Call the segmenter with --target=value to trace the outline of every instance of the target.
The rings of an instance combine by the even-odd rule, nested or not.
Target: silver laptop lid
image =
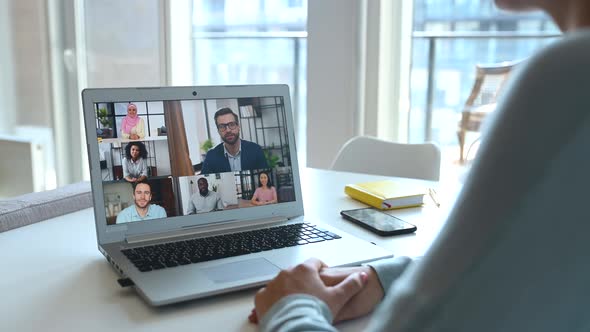
[[[249,85],[245,86],[215,86],[136,88],[87,89],[82,92],[85,124],[98,244],[117,242],[132,237],[186,229],[199,226],[220,224],[240,226],[256,220],[278,216],[288,218],[303,215],[303,208],[288,85]]]

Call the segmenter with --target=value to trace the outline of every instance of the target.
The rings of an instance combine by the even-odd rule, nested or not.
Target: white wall
[[[51,98],[49,48],[49,40],[47,30],[47,9],[45,1],[38,0],[30,1],[9,1],[12,8],[12,31],[14,44],[7,50],[13,53],[14,59],[15,81],[16,103],[18,110],[16,114],[17,125],[28,126],[51,127],[52,114],[51,105]]]
[[[308,1],[308,24],[307,113],[307,165],[313,167],[328,168],[340,146],[358,131],[356,117],[359,104],[359,89],[358,85],[359,69],[359,1],[353,0],[321,0],[323,1]]]
[[[200,146],[203,141],[207,139],[206,127],[204,121],[204,110],[202,101],[186,100],[181,101],[182,109],[189,152],[189,156],[193,165],[201,162],[201,153]]]
[[[30,191],[41,191],[55,188],[56,184],[54,149],[54,134],[52,123],[53,108],[51,95],[49,37],[47,29],[47,2],[40,0],[28,1],[0,1],[0,65],[0,100],[2,104],[0,108],[0,134],[10,135],[12,139],[27,141],[34,147],[34,153],[27,158],[28,162],[23,161],[23,169],[13,169],[21,175],[13,177],[27,180],[22,182],[35,184]],[[23,187],[17,184],[11,186],[9,181],[0,181],[5,197],[25,193],[18,189]],[[33,168],[23,174],[26,168],[32,164]],[[7,158],[16,158],[14,155]]]
[[[407,113],[409,109],[409,75],[411,48],[412,1],[371,0],[326,0],[309,2],[308,25],[308,77],[307,154],[308,166],[323,168],[328,168],[341,146],[350,138],[357,135],[369,135],[400,142],[407,141]]]
[[[87,83],[89,87],[144,86],[157,86],[166,83],[165,66],[165,45],[160,27],[163,26],[161,1],[155,0],[131,0],[121,1],[117,0],[89,1],[84,1],[87,74]]]
[[[177,195],[177,199],[180,199],[180,211],[179,215],[185,215],[190,202],[190,198],[192,190],[190,180],[195,177],[178,177],[178,186],[179,194]]]
[[[380,17],[379,49],[380,47],[378,86],[377,117],[379,121],[375,124],[378,137],[404,143],[408,140],[409,113],[410,107],[410,79],[412,44],[413,16],[413,1],[390,1],[384,0],[381,2]]]
[[[32,140],[22,139],[17,137],[0,135],[0,154],[3,156],[0,159],[0,199],[24,194],[29,192],[45,190],[44,178],[43,173],[45,169],[43,162],[45,160],[39,155],[43,153],[42,146]]]
[[[211,137],[210,137],[213,143],[213,146],[215,146],[220,143],[221,143],[221,140],[218,132],[215,126],[214,115],[218,108],[216,100],[207,100],[206,102],[207,112],[206,114],[209,126],[209,129]]]
[[[232,171],[228,173],[221,173],[221,178],[219,179],[212,180],[213,177],[210,175],[208,179],[214,183],[216,183],[220,189],[218,189],[221,195],[223,202],[228,205],[234,205],[238,204],[237,194],[235,180],[235,176]]]
[[[193,80],[193,54],[191,42],[191,34],[192,30],[191,19],[191,0],[176,0],[172,1],[166,1],[167,10],[171,19],[167,19],[166,40],[168,44],[167,61],[167,83],[170,85],[190,86],[195,84]]]
[[[0,100],[2,100],[2,106],[0,110],[2,121],[0,121],[0,133],[8,134],[12,134],[16,120],[16,99],[14,95],[14,79],[13,44],[11,22],[12,22],[10,8],[11,2],[7,1],[0,1],[0,46],[3,50],[0,54],[0,85]]]

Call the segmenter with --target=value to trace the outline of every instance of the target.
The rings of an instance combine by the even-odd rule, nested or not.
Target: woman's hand
[[[384,297],[384,291],[376,273],[370,266],[362,266],[358,267],[334,268],[323,267],[319,275],[325,286],[332,286],[336,285],[344,280],[353,273],[363,273],[367,275],[366,285],[355,295],[350,298],[335,317],[334,321],[337,322],[357,318],[365,315],[371,312]],[[256,324],[258,321],[257,311],[253,309],[249,316],[249,321]]]
[[[326,285],[320,276],[320,271],[327,266],[318,259],[312,258],[307,260],[303,263],[289,269],[281,271],[278,275],[256,294],[255,301],[256,317],[250,317],[251,322],[259,317],[262,318],[271,307],[271,306],[282,298],[292,294],[307,294],[312,295],[320,299],[326,303],[330,309],[334,317],[338,317],[341,310],[348,302],[366,286],[368,277],[366,273],[362,271],[349,273],[345,277],[343,273],[337,274],[332,274],[325,276],[331,285]]]
[[[342,282],[345,278],[354,273],[364,273],[368,276],[366,285],[363,289],[351,298],[342,308],[333,321],[337,322],[357,318],[365,315],[369,313],[380,303],[384,296],[384,291],[376,273],[370,266],[362,266],[358,267],[325,268],[320,271],[320,278],[328,287]]]

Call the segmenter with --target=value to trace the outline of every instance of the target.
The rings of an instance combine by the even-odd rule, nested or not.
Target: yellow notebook
[[[383,180],[381,181],[360,183],[356,184],[350,184],[345,186],[345,193],[357,200],[376,208],[384,210],[419,206],[424,203],[424,196],[427,192],[427,187],[411,185],[396,182],[389,180]]]

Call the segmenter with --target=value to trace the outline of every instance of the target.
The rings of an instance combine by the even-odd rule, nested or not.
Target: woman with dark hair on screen
[[[144,127],[144,123],[143,119],[138,116],[137,111],[137,107],[134,103],[129,103],[127,107],[127,115],[123,119],[121,125],[121,134],[122,138],[134,140],[141,139],[145,137]]]
[[[259,187],[255,191],[251,201],[252,205],[261,205],[274,204],[278,202],[277,197],[276,188],[272,184],[267,172],[261,172],[259,175]]]
[[[587,256],[590,251],[590,212],[588,208],[590,125],[590,0],[495,0],[500,8],[516,10],[543,9],[565,33],[562,39],[551,44],[526,60],[512,77],[483,135],[480,150],[467,179],[441,231],[420,260],[400,256],[358,267],[330,268],[316,258],[282,272],[257,293],[250,321],[259,321],[262,331],[336,331],[332,322],[360,317],[375,310],[365,331],[454,331],[528,331],[543,332],[566,331],[590,331],[590,267]]]
[[[125,148],[125,157],[122,161],[123,175],[124,179],[130,183],[144,181],[147,177],[147,150],[143,142],[130,142]]]

